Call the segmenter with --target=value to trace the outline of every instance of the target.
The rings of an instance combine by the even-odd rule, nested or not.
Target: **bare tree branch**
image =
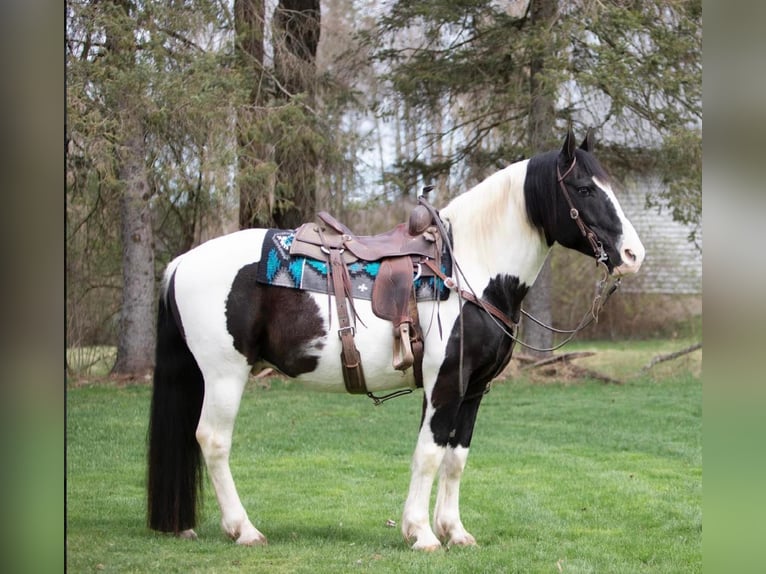
[[[671,353],[657,355],[646,365],[642,368],[641,372],[643,373],[647,372],[657,364],[675,359],[693,352],[702,348],[702,343],[699,342],[685,348]]]

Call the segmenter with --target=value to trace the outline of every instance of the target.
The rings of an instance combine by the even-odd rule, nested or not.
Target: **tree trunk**
[[[108,22],[106,35],[107,57],[112,60],[111,72],[114,76],[110,91],[107,96],[115,112],[119,130],[114,134],[117,178],[122,186],[120,200],[120,219],[122,246],[123,287],[116,363],[111,372],[122,375],[141,376],[149,373],[154,364],[155,329],[154,316],[155,280],[154,271],[154,243],[146,162],[143,109],[143,84],[139,75],[135,74],[136,46],[130,12],[132,4],[127,0],[114,0],[112,16]]]
[[[119,155],[119,178],[125,185],[120,202],[123,270],[123,291],[117,357],[113,370],[115,374],[139,376],[149,373],[154,365],[155,330],[154,309],[155,284],[153,231],[145,159],[144,133],[142,123],[131,111],[123,109],[121,115],[124,122],[122,128],[128,131],[122,151]]]
[[[271,215],[274,204],[273,178],[268,164],[270,159],[270,150],[268,145],[264,143],[258,128],[263,116],[264,94],[264,31],[265,9],[264,0],[235,0],[234,5],[237,40],[236,47],[241,67],[247,77],[249,92],[247,104],[238,110],[237,125],[238,149],[238,184],[240,204],[239,215],[239,225],[241,229],[256,227],[273,227]]]
[[[535,282],[525,298],[523,306],[524,310],[538,320],[548,325],[552,324],[552,309],[551,305],[553,285],[550,258],[549,256],[545,262]],[[541,327],[526,317],[523,317],[522,330],[524,343],[528,344],[539,349],[550,349],[554,342],[552,331]],[[534,357],[546,357],[552,355],[551,351],[540,351],[530,348],[525,348],[524,352]]]
[[[528,139],[531,152],[538,153],[550,150],[553,146],[553,132],[555,125],[555,85],[545,78],[545,64],[546,54],[552,49],[553,43],[549,40],[551,27],[555,18],[557,3],[552,0],[534,0],[531,5],[530,20],[531,32],[537,36],[536,49],[530,61],[530,107],[528,121]],[[552,302],[553,278],[549,257],[542,268],[534,284],[529,291],[525,299],[524,306],[525,310],[539,320],[550,325],[552,320]],[[525,342],[538,348],[547,349],[552,347],[554,341],[552,332],[525,318],[523,328]],[[536,351],[528,348],[529,353],[537,357],[551,355],[550,351]]]
[[[317,137],[312,109],[315,101],[316,56],[320,33],[320,0],[280,0],[274,14],[273,25],[275,77],[279,85],[276,91],[276,97],[291,102],[299,95],[308,106],[301,107],[303,114],[300,123],[292,133],[286,133],[276,141],[274,158],[277,168],[275,186],[278,200],[272,212],[276,227],[293,228],[308,220],[313,219],[316,209],[316,195],[318,158],[313,140]]]

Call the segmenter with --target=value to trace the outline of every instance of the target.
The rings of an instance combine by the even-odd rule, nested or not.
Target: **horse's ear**
[[[562,148],[561,153],[568,162],[572,161],[574,157],[575,146],[576,144],[574,135],[570,125],[565,141]]]
[[[587,152],[591,152],[593,148],[593,132],[591,128],[588,128],[585,136],[582,142],[579,147],[581,149]]]

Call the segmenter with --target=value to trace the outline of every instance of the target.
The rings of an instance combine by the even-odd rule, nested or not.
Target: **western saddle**
[[[412,367],[417,387],[422,387],[423,336],[418,314],[414,280],[421,276],[434,276],[434,270],[440,269],[443,239],[436,222],[438,216],[433,208],[422,202],[411,211],[408,224],[402,223],[387,232],[373,236],[358,236],[328,213],[320,211],[317,223],[305,223],[296,230],[290,253],[328,262],[328,291],[335,296],[339,326],[338,333],[342,345],[341,360],[344,382],[348,392],[354,394],[367,394],[377,403],[407,390],[382,398],[374,397],[367,389],[360,355],[354,342],[355,326],[358,317],[354,305],[348,266],[356,261],[379,262],[380,266],[372,291],[372,310],[378,317],[393,322],[393,368],[403,372]]]

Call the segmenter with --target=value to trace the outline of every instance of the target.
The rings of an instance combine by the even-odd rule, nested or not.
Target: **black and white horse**
[[[222,529],[240,545],[266,544],[266,537],[252,524],[236,490],[229,464],[233,428],[247,378],[256,362],[267,362],[285,374],[327,391],[344,392],[340,363],[341,344],[331,317],[334,306],[328,295],[256,283],[256,278],[265,230],[251,228],[211,240],[174,259],[166,270],[159,309],[158,338],[149,438],[148,514],[150,528],[193,538],[203,455],[222,514]],[[570,130],[561,149],[509,165],[441,209],[441,220],[452,236],[454,260],[462,271],[458,281],[510,317],[518,317],[520,306],[554,242],[589,255],[600,256],[613,277],[636,272],[644,259],[645,249],[614,195],[608,176],[592,154],[588,135],[578,149]],[[411,465],[411,480],[401,522],[402,534],[416,549],[433,550],[442,544],[471,545],[476,541],[460,522],[459,487],[484,389],[509,361],[513,343],[497,320],[478,305],[462,300],[454,293],[437,306],[444,337],[434,327],[424,334],[422,421]],[[375,392],[414,386],[413,378],[391,368],[392,325],[374,316],[369,301],[354,302],[360,320],[354,339],[362,357],[369,391]],[[438,473],[438,492],[432,521],[428,520],[430,495]],[[419,302],[420,318],[432,317],[436,301]]]

